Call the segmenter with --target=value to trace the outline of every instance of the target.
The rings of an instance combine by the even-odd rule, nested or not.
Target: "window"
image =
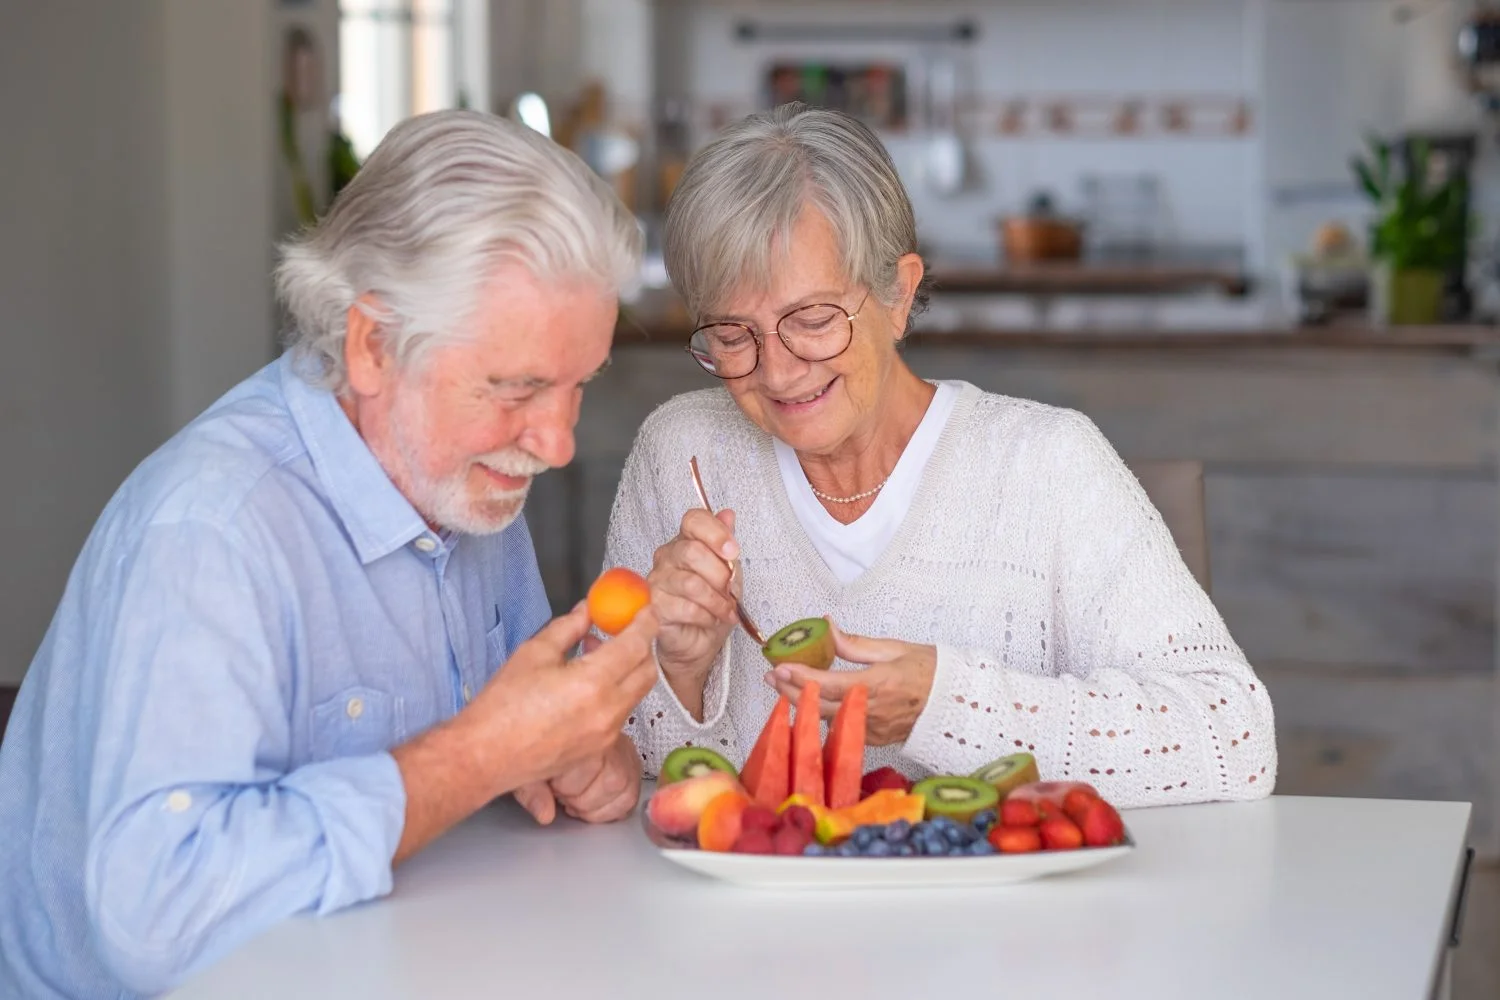
[[[339,119],[357,154],[363,160],[396,122],[412,115],[449,107],[487,107],[487,33],[486,0],[342,0],[340,5],[339,52],[340,82]]]

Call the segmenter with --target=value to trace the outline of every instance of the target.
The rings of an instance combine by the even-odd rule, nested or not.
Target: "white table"
[[[1139,846],[1130,856],[1084,872],[991,889],[775,891],[740,888],[695,875],[659,857],[635,820],[593,829],[571,821],[544,830],[508,803],[481,812],[399,870],[393,895],[330,917],[293,919],[260,936],[172,996],[177,1000],[527,998],[715,998],[747,1000],[946,997],[1277,998],[1421,998],[1439,994],[1462,873],[1469,804],[1277,797],[1260,802],[1130,811],[1125,818]]]

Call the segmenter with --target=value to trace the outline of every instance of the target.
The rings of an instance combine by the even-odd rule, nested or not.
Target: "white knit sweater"
[[[840,585],[823,563],[788,505],[770,438],[746,419],[723,388],[687,393],[659,407],[643,425],[626,464],[609,526],[605,563],[649,572],[654,550],[676,534],[683,513],[697,505],[688,462],[696,454],[713,505],[735,509],[747,612],[767,634],[796,619],[827,614],[845,631],[937,646],[937,668],[928,704],[904,745],[866,749],[866,769],[892,764],[910,776],[968,772],[1020,748],[1034,752],[1043,778],[1086,780],[1121,807],[1263,797],[1273,790],[1277,762],[1271,701],[1216,610],[1183,562],[1164,523],[1135,478],[1091,421],[1077,412],[983,392],[965,383],[903,524],[875,565],[850,585]],[[769,715],[777,695],[762,679],[768,665],[753,642],[737,627],[711,669],[701,724],[688,714],[662,679],[626,725],[651,776],[667,752],[684,744],[712,747],[740,766]],[[859,669],[840,660],[833,669]]]

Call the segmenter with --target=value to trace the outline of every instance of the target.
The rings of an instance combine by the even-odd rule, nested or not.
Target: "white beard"
[[[468,459],[460,470],[447,476],[431,477],[425,474],[420,459],[423,447],[428,440],[426,408],[419,393],[413,387],[403,392],[410,405],[397,403],[391,428],[400,469],[393,479],[419,513],[431,523],[448,530],[471,535],[493,534],[504,530],[520,515],[529,490],[529,479],[549,468],[548,464],[521,449],[509,448]],[[503,475],[528,478],[527,485],[515,490],[490,489],[478,498],[473,498],[467,482],[470,466],[476,464],[485,466]]]

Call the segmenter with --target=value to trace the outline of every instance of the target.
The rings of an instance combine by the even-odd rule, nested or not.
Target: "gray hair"
[[[668,204],[663,236],[665,263],[675,286],[693,315],[700,318],[743,287],[763,289],[770,283],[774,245],[787,246],[796,217],[809,203],[823,212],[836,234],[844,272],[888,305],[898,298],[896,263],[904,255],[917,252],[916,224],[910,201],[887,150],[871,130],[850,115],[791,103],[735,121],[691,160]],[[914,317],[927,300],[921,288],[911,310]]]
[[[575,155],[528,128],[496,116],[453,109],[408,118],[387,134],[316,226],[283,243],[275,284],[294,324],[286,339],[295,358],[314,362],[311,376],[337,393],[348,387],[343,347],[348,309],[367,293],[377,302],[372,311],[400,365],[409,365],[434,343],[461,337],[496,266],[518,261],[540,279],[583,280],[616,295],[637,277],[642,238],[638,223],[604,182]]]

